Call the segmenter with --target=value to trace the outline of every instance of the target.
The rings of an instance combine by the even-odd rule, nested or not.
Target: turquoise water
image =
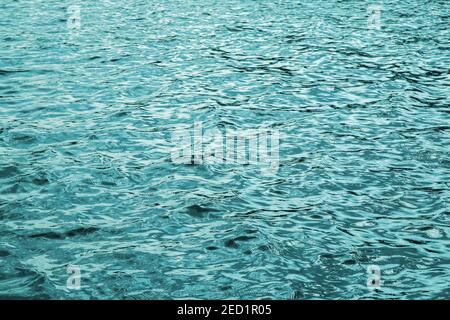
[[[147,1],[143,0],[79,1],[2,1],[0,8],[0,298],[102,299],[259,298],[282,299],[449,299],[450,118],[450,1],[377,1],[381,6],[378,25],[369,25],[368,1],[228,1]],[[279,170],[273,175],[264,175],[257,166],[220,164],[176,164],[170,158],[172,133],[200,121],[204,128],[235,129],[269,128],[280,132]],[[68,286],[68,264],[80,270],[80,289]],[[380,271],[381,281],[377,287],[368,286],[368,267]]]

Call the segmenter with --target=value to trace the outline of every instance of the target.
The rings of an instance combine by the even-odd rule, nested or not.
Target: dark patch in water
[[[70,237],[82,236],[91,234],[99,230],[100,230],[100,228],[94,227],[81,227],[83,228],[79,228],[67,231],[62,233],[54,232],[48,232],[30,235],[29,237],[32,238],[45,238],[50,239],[61,240]]]
[[[8,167],[1,168],[0,171],[0,178],[6,178],[14,176],[20,173],[20,171],[17,167],[13,166],[6,166]]]
[[[0,250],[0,257],[5,257],[10,255],[10,253],[8,251],[4,250]]]
[[[232,239],[229,239],[225,241],[225,247],[233,248],[237,248],[239,247],[238,242],[241,241],[249,241],[253,239],[256,239],[256,237],[250,236],[239,236]]]
[[[6,70],[0,69],[0,76],[3,75],[8,75],[16,73],[26,72],[29,70]]]
[[[226,248],[231,248],[235,249],[239,247],[239,246],[233,239],[229,239],[227,240],[226,240],[224,244]]]
[[[202,217],[207,214],[211,212],[215,212],[219,210],[203,207],[199,205],[192,205],[188,207],[187,208],[187,213],[192,216],[195,217]]]
[[[49,180],[45,178],[36,178],[32,180],[33,184],[38,185],[45,185],[49,183]]]

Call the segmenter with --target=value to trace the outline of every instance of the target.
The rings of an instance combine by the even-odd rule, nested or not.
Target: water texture
[[[450,211],[450,1],[381,1],[380,28],[368,27],[368,1],[198,0],[150,1],[142,0],[10,1],[0,3],[0,298],[57,299],[165,299],[193,298],[306,299],[450,299],[449,215]],[[205,128],[234,129],[271,128],[281,131],[279,171],[274,175],[263,175],[257,166],[220,164],[184,165],[171,162],[171,134],[199,121]],[[79,266],[82,287],[78,290],[68,287],[67,265]],[[378,288],[367,287],[369,265],[381,269],[381,282]],[[74,4],[80,7],[80,28],[71,28],[67,10]]]

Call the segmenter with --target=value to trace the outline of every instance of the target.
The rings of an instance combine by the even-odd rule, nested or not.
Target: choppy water
[[[144,0],[78,1],[1,1],[0,15],[0,298],[132,298],[277,298],[281,299],[344,298],[450,298],[449,210],[450,198],[450,53],[450,1],[381,1],[380,29],[368,29],[367,1],[216,1],[210,0],[148,1]],[[276,175],[263,175],[252,165],[175,165],[170,158],[171,132],[191,126],[195,120],[210,128],[271,128],[280,130],[280,166]],[[66,288],[68,264],[81,268],[81,290]],[[367,287],[369,264],[381,269],[381,287],[375,290]],[[69,5],[80,5],[80,30],[67,23]]]

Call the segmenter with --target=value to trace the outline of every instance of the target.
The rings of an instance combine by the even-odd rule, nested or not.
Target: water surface
[[[87,299],[269,298],[274,299],[403,299],[450,298],[449,210],[450,196],[450,53],[450,1],[381,1],[381,28],[368,28],[367,1],[176,0],[172,1],[119,0],[35,1],[3,1],[0,6],[0,298]],[[238,165],[179,165],[170,160],[171,133],[201,121],[205,128],[234,129],[271,128],[280,130],[280,166],[276,175],[263,175],[257,167]],[[375,265],[381,269],[381,287],[375,290],[367,287],[367,266]],[[81,290],[66,287],[68,265],[80,266]],[[80,5],[80,29],[68,27],[68,6]]]

